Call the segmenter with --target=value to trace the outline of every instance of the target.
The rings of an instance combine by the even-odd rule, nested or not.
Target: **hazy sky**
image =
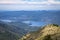
[[[0,10],[60,10],[60,0],[0,0]]]

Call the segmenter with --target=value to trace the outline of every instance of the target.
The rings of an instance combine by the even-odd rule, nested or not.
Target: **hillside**
[[[3,28],[0,26],[0,40],[18,40],[19,39],[18,35],[12,33],[7,31]]]
[[[3,37],[1,38],[0,39],[4,40],[6,36],[6,40],[12,40],[12,39],[15,40],[19,39],[20,38],[27,33],[31,31],[37,30],[39,28],[37,27],[32,27],[24,23],[20,22],[6,22],[0,21],[0,32],[1,34],[0,35]],[[15,38],[13,39],[13,34]],[[36,29],[35,30],[35,28],[36,28]],[[2,34],[2,32],[3,32],[3,33]],[[9,36],[8,37],[8,35],[9,35]],[[10,38],[11,39],[9,39],[9,38]],[[16,39],[16,38],[17,38],[18,39]]]
[[[19,36],[13,33],[6,28],[10,26],[7,26],[3,24],[3,26],[0,22],[0,40],[18,40],[19,38]]]
[[[45,26],[37,31],[29,33],[21,38],[20,40],[60,40],[60,26],[56,24],[49,24]]]
[[[22,21],[19,21],[15,22],[11,22],[7,24],[13,25],[18,28],[20,28],[26,30],[27,32],[32,31],[34,31],[38,29],[40,27],[34,26],[29,26],[28,24],[24,23],[20,22]],[[36,28],[36,29],[35,30],[35,28]]]
[[[28,32],[23,29],[10,24],[0,21],[0,40],[17,40],[27,33]]]

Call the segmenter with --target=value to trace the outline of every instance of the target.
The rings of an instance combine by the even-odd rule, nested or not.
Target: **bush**
[[[57,26],[58,28],[58,25],[57,24],[53,24],[53,26]]]
[[[52,39],[50,35],[46,35],[48,36],[45,36],[43,40],[52,40]]]

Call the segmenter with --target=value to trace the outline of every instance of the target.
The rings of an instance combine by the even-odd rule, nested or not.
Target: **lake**
[[[31,26],[41,26],[45,25],[45,22],[35,21],[23,21],[23,23],[25,23]]]

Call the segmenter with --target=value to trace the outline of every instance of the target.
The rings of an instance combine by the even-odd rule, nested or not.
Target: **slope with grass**
[[[56,24],[49,24],[45,26],[37,31],[33,32],[30,33],[22,37],[21,40],[60,40],[60,26]],[[28,35],[28,36],[27,37],[27,35]]]

